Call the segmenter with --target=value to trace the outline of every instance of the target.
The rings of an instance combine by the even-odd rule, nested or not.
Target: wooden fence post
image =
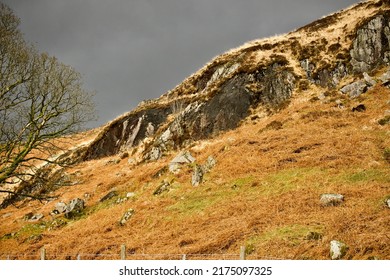
[[[241,246],[240,249],[240,260],[246,260],[246,248],[245,246]]]
[[[42,260],[46,260],[46,250],[43,246],[40,251],[40,259]]]
[[[126,260],[126,246],[127,245],[123,244],[121,246],[121,252],[120,254],[121,260]]]

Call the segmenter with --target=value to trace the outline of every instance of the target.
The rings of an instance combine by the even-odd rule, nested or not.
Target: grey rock
[[[44,216],[43,214],[39,213],[34,215],[28,220],[31,222],[35,222],[41,220]]]
[[[343,87],[340,91],[344,94],[348,94],[351,98],[355,98],[359,96],[364,93],[367,89],[367,85],[365,81],[361,80],[359,80]]]
[[[177,174],[180,170],[181,166],[184,164],[189,164],[195,162],[195,158],[192,156],[190,152],[186,151],[181,151],[169,164],[169,171],[175,174]]]
[[[198,165],[195,165],[193,175],[192,173],[192,178],[191,182],[192,186],[196,187],[200,185],[201,184],[203,180],[203,176],[204,174],[202,166]]]
[[[67,205],[63,202],[60,202],[56,203],[54,211],[57,211],[58,213],[59,214],[64,213],[66,210]]]
[[[348,246],[344,243],[336,240],[332,240],[330,243],[330,256],[332,260],[338,260],[344,257],[345,256],[348,249]]]
[[[160,195],[165,192],[169,191],[171,187],[171,183],[166,180],[164,180],[156,189],[153,193],[153,195]]]
[[[134,215],[135,211],[135,210],[131,208],[127,210],[123,215],[119,223],[122,226],[124,226],[130,218]]]
[[[322,194],[320,198],[320,202],[322,206],[336,206],[342,204],[344,201],[344,196],[340,194]]]
[[[385,72],[387,73],[382,74],[379,78],[382,82],[382,83],[386,83],[390,81],[390,71]]]
[[[85,207],[84,204],[84,200],[80,199],[81,198],[78,198],[71,200],[67,206],[66,205],[65,217],[68,218],[73,218],[78,215],[81,214]]]
[[[375,86],[377,83],[375,79],[370,76],[365,72],[364,71],[363,75],[365,82],[370,86]]]
[[[363,72],[372,70],[375,67],[386,62],[388,54],[390,38],[389,27],[389,21],[382,15],[380,15],[371,20],[364,26],[357,31],[357,35],[353,42],[353,47],[350,52],[351,58],[351,63],[354,72]]]
[[[389,209],[390,207],[390,198],[386,200],[385,203]]]
[[[127,198],[131,198],[136,196],[137,195],[133,192],[128,192],[126,195]]]
[[[210,170],[217,164],[217,162],[214,157],[210,156],[209,156],[206,163],[202,166],[202,169],[203,173],[207,173],[211,171]]]
[[[103,202],[112,198],[116,196],[118,196],[118,192],[115,190],[113,190],[109,192],[98,201]]]

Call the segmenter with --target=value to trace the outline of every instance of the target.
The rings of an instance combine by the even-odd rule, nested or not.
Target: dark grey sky
[[[99,119],[89,126],[101,125],[134,108],[140,101],[158,97],[175,86],[206,63],[215,56],[240,45],[247,41],[289,32],[318,18],[358,2],[357,0],[0,0],[12,8],[21,19],[21,29],[28,41],[34,43],[37,48],[57,57],[64,63],[72,66],[83,75],[86,88],[98,92],[95,98]]]

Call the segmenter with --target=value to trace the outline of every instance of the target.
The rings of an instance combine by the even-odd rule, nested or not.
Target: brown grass
[[[27,201],[0,211],[0,256],[14,255],[18,258],[32,259],[38,257],[40,248],[45,245],[49,258],[59,259],[76,258],[77,253],[88,259],[119,259],[120,244],[126,244],[129,258],[154,259],[180,258],[180,254],[188,254],[188,258],[198,259],[217,258],[238,258],[239,247],[244,244],[250,249],[248,258],[257,259],[271,258],[286,259],[329,259],[329,241],[336,239],[346,242],[349,247],[346,259],[366,259],[371,258],[390,259],[389,233],[390,225],[389,211],[382,202],[390,195],[390,167],[383,154],[390,146],[388,125],[382,126],[377,122],[388,108],[390,93],[388,89],[377,87],[357,100],[345,101],[346,109],[339,109],[331,99],[335,96],[328,96],[327,102],[319,101],[308,103],[297,97],[284,111],[269,117],[253,121],[249,119],[238,129],[222,134],[214,139],[196,143],[190,150],[200,164],[204,163],[209,155],[214,156],[218,163],[206,177],[201,186],[193,189],[190,185],[192,166],[185,166],[178,175],[166,174],[159,178],[152,177],[174,157],[174,153],[160,161],[132,166],[124,159],[117,164],[108,163],[111,158],[84,162],[66,171],[75,175],[80,184],[55,191],[61,198],[45,204],[34,201]],[[67,224],[55,228],[52,223],[60,224],[59,219],[48,215],[59,200],[66,202],[76,197],[83,198],[87,192],[89,197],[85,214],[76,220],[61,218]],[[345,195],[345,202],[342,206],[325,208],[319,205],[319,195],[330,192],[336,192]],[[116,204],[115,200],[101,203],[99,199],[114,187],[123,197],[128,192],[135,192],[136,196],[121,204]],[[166,178],[173,181],[171,190],[158,196],[152,194],[161,181]],[[45,218],[36,225],[23,220],[23,216],[31,211],[44,214]],[[125,226],[119,226],[119,219],[128,208],[134,209],[135,213]],[[351,107],[364,102],[368,111],[351,113]],[[305,238],[309,232],[318,232],[323,239],[313,240]],[[283,125],[275,127],[268,124],[278,122]]]

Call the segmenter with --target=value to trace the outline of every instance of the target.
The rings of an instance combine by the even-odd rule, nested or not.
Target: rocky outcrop
[[[158,99],[144,102],[133,111],[109,123],[96,139],[83,154],[83,159],[88,160],[121,153],[137,148],[137,162],[145,160],[156,160],[173,150],[181,149],[196,141],[212,137],[223,131],[234,129],[256,109],[260,107],[270,114],[288,104],[298,84],[300,90],[307,88],[312,84],[326,88],[337,89],[354,99],[376,83],[367,73],[379,66],[390,64],[390,4],[384,0],[371,3],[356,5],[356,10],[377,9],[367,18],[354,19],[354,23],[349,26],[351,19],[346,12],[337,13],[324,18],[287,35],[287,39],[279,39],[271,43],[257,42],[219,56],[175,88]],[[328,36],[323,38],[313,37],[313,32],[324,31],[317,34],[326,34],[325,30],[331,34],[345,34],[344,38]],[[347,85],[339,85],[345,76],[355,74],[354,82]],[[341,24],[335,24],[342,19],[349,23],[336,32],[335,28],[340,28]],[[268,52],[268,56],[264,56],[264,52]]]
[[[382,15],[376,16],[363,26],[358,29],[357,32],[356,37],[353,42],[353,46],[350,52],[352,69],[355,72],[360,73],[372,70],[380,65],[390,63],[390,31],[389,12]]]

